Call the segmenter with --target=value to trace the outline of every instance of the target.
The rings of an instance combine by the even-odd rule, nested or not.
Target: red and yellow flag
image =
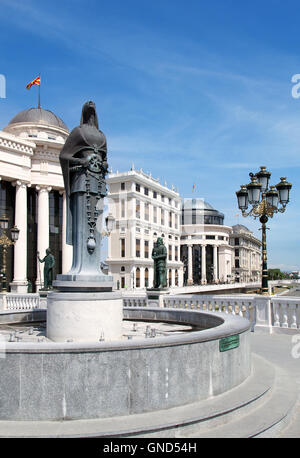
[[[33,86],[31,85],[36,85],[40,86],[41,82],[41,79],[39,75],[37,78],[36,78],[26,86],[26,89],[28,90]]]
[[[193,184],[193,187],[192,192],[194,192],[195,188],[195,184]]]

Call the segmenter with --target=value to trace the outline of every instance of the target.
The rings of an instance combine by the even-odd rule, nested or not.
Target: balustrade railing
[[[281,296],[282,297],[271,297],[271,305],[273,317],[272,321],[273,326],[276,327],[295,329],[299,329],[300,325],[300,297],[294,298],[285,297]]]
[[[164,307],[169,308],[176,308],[196,310],[203,311],[222,312],[229,314],[242,316],[248,319],[251,323],[253,328],[255,322],[255,315],[256,317],[255,308],[254,297],[250,296],[246,298],[235,295],[233,296],[223,296],[217,295],[213,296],[209,295],[182,295],[180,296],[166,296],[164,299]]]
[[[227,314],[238,315],[246,318],[250,321],[252,330],[255,328],[264,328],[270,332],[279,328],[283,330],[287,329],[296,331],[300,329],[300,297],[274,296],[246,295],[186,295],[166,295],[163,299],[163,304],[165,308],[186,309],[202,311],[222,312]],[[41,303],[40,294],[20,294],[8,293],[3,296],[3,310],[19,311],[26,310],[32,310],[47,307]],[[146,295],[133,295],[131,296],[123,296],[123,303],[124,307],[147,307],[147,299]]]
[[[3,309],[6,310],[20,311],[25,310],[32,310],[40,308],[40,299],[39,294],[12,294],[10,293],[3,296]]]
[[[144,296],[124,296],[123,299],[123,306],[126,307],[146,307],[147,305],[147,300],[146,295]]]

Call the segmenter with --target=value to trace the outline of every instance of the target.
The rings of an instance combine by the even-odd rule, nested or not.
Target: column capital
[[[49,193],[52,189],[52,187],[51,186],[43,185],[36,185],[36,189],[37,191],[42,193],[43,192],[47,192]]]
[[[29,187],[32,185],[29,182],[20,180],[17,180],[11,183],[13,187],[20,187],[24,188]]]

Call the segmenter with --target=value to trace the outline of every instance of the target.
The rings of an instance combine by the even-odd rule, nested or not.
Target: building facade
[[[138,171],[133,169],[124,173],[111,173],[107,179],[109,188],[108,203],[109,213],[115,218],[115,228],[108,239],[108,254],[107,263],[117,288],[129,288],[133,289],[153,287],[153,264],[152,255],[153,245],[158,237],[162,237],[168,252],[167,266],[168,270],[168,286],[181,286],[183,282],[183,268],[180,258],[180,218],[181,214],[180,205],[181,199],[178,193],[174,190],[160,184],[158,180],[140,170]]]
[[[202,199],[183,199],[182,204],[181,229],[181,259],[184,265],[184,285],[191,285],[213,283],[225,283],[231,281],[232,259],[232,248],[229,243],[230,236],[232,231],[231,227],[223,225],[224,219],[224,215],[216,210],[207,202]]]
[[[261,280],[261,245],[262,245],[261,241],[257,239],[249,229],[243,225],[237,224],[232,227],[232,233],[230,237],[230,244],[233,250],[232,255],[233,255],[232,264],[232,274],[236,282],[249,282],[253,281],[258,282]]]
[[[50,111],[36,108],[31,108],[16,115],[0,133],[0,210],[1,216],[6,215],[9,219],[9,227],[16,225],[20,231],[18,240],[15,245],[8,250],[6,275],[11,291],[20,292],[26,292],[29,284],[33,291],[40,288],[43,283],[43,266],[37,261],[37,250],[43,258],[49,246],[56,260],[56,274],[69,269],[71,263],[72,253],[72,247],[66,245],[64,235],[66,222],[64,184],[59,161],[59,153],[69,133],[68,129],[62,120]]]

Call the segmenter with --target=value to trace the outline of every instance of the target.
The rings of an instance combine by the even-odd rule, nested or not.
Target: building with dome
[[[59,153],[69,133],[68,129],[64,122],[51,111],[40,108],[30,108],[17,114],[0,133],[0,216],[6,215],[9,220],[9,228],[15,224],[20,229],[19,238],[14,247],[8,248],[6,276],[12,292],[27,292],[29,283],[33,291],[40,288],[43,282],[43,268],[37,261],[37,250],[41,257],[45,256],[46,249],[50,246],[56,261],[56,274],[67,270],[70,266],[72,254],[72,247],[66,245],[63,235],[66,223],[65,208],[64,186],[59,159]]]
[[[183,199],[181,210],[181,259],[184,265],[184,284],[189,285],[225,282],[231,281],[232,269],[232,248],[229,243],[232,228],[228,226],[224,226],[224,215],[214,208],[204,199],[196,198],[192,199]]]
[[[224,215],[202,198],[183,199],[173,187],[169,188],[141,170],[135,170],[133,166],[131,171],[110,173],[107,181],[109,188],[108,211],[114,218],[116,225],[108,240],[108,255],[107,262],[109,270],[114,278],[116,288],[142,289],[153,285],[153,262],[151,255],[154,242],[161,236],[168,251],[167,267],[168,271],[168,285],[172,287],[197,285],[211,283],[228,283],[236,281],[259,281],[261,268],[260,241],[247,229],[241,235],[236,235],[237,229],[224,225]],[[236,257],[237,250],[235,243],[239,243],[239,255],[243,258],[238,262]],[[243,237],[239,242],[234,238]],[[245,259],[247,250],[247,262]]]

